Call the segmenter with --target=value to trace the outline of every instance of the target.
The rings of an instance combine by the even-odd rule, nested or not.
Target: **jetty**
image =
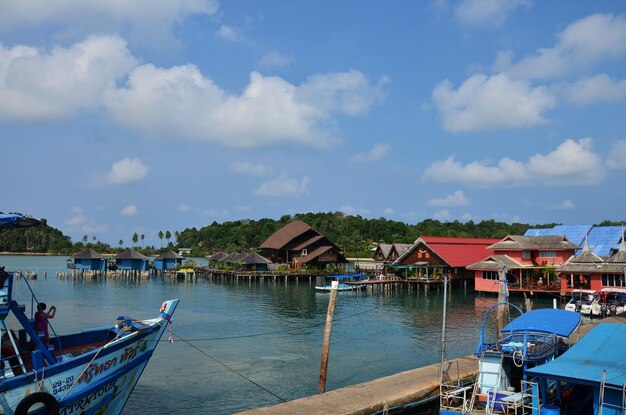
[[[276,405],[240,412],[239,415],[286,415],[306,413],[308,415],[370,415],[378,413],[384,413],[411,407],[437,399],[439,394],[439,375],[440,363],[407,371],[359,384],[346,387],[320,394],[297,399]],[[476,375],[478,370],[477,358],[473,356],[468,356],[446,361],[444,368],[450,377],[455,378],[468,379]],[[575,335],[573,341],[578,341],[599,322],[626,324],[626,316],[611,317],[582,325],[578,330],[578,339]]]

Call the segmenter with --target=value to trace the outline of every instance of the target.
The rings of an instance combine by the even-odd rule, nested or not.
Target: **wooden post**
[[[326,385],[329,349],[332,329],[332,325],[336,301],[338,281],[332,281],[331,286],[329,302],[327,312],[322,349],[318,393],[320,394],[325,392]]]
[[[498,272],[499,274],[499,282],[498,299],[498,303],[503,303],[507,302],[508,298],[506,291],[507,290],[506,283],[506,273],[507,269],[505,266],[501,266]],[[509,310],[507,310],[500,304],[497,309],[497,318],[498,340],[503,336],[501,332],[504,326],[505,313]]]

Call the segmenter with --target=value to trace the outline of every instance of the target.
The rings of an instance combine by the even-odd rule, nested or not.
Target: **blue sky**
[[[145,234],[147,243],[158,244],[157,231],[175,231],[229,220],[270,217],[309,211],[337,211],[415,223],[424,219],[521,221],[527,223],[586,223],[624,219],[626,158],[626,4],[614,1],[450,0],[418,1],[228,1],[194,0],[148,1],[15,0],[2,2],[0,9],[0,134],[2,146],[0,209],[41,216],[77,241],[85,234],[116,245],[119,238],[129,243],[133,233]]]

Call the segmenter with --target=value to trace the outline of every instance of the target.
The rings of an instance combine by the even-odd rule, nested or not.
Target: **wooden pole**
[[[327,312],[324,334],[321,357],[321,361],[318,393],[320,394],[325,392],[327,376],[328,360],[330,342],[332,329],[332,325],[336,301],[338,281],[332,281],[331,286],[329,302]]]
[[[507,302],[507,298],[506,291],[507,290],[506,283],[506,267],[502,266],[499,270],[499,282],[498,299],[498,303],[503,303]],[[507,311],[504,306],[500,305],[497,310],[497,319],[498,339],[500,339],[502,335],[501,331],[504,327],[505,312]]]

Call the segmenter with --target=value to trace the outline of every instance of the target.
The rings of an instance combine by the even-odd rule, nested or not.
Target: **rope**
[[[287,400],[279,396],[273,392],[254,381],[248,378],[238,371],[212,356],[205,351],[201,349],[194,345],[191,341],[184,338],[178,334],[174,333],[179,339],[195,349],[213,361],[239,376],[245,380],[256,386],[269,394],[273,396],[282,402],[286,402]]]

